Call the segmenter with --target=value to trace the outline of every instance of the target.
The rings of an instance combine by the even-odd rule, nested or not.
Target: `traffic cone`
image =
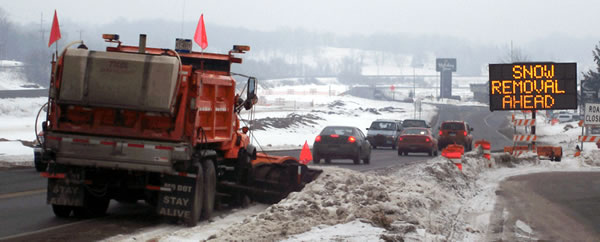
[[[305,139],[305,143],[301,151],[299,159],[299,162],[305,165],[314,159],[313,158],[310,149],[306,140]]]
[[[576,151],[574,155],[574,157],[577,157],[581,155],[581,150],[579,146],[580,145],[576,145]]]

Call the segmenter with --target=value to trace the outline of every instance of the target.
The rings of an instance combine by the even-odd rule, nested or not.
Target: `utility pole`
[[[510,46],[510,60],[512,64],[514,62],[513,57],[513,42],[511,39]]]
[[[79,32],[79,39],[82,40],[83,40],[82,37],[82,33],[85,32],[81,29],[78,31],[76,32]]]
[[[41,12],[40,24],[40,28],[39,32],[41,33],[41,39],[40,39],[43,44],[45,37],[44,23],[43,16],[43,12]]]
[[[184,25],[184,20],[185,4],[185,0],[183,0],[182,8],[181,19],[181,29],[180,36],[183,37]]]

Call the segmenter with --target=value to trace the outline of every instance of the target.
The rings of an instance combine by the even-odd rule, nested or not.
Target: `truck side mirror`
[[[255,98],[256,94],[256,78],[254,77],[250,77],[248,78],[247,91],[247,99],[250,100]]]
[[[253,106],[253,105],[257,103],[256,86],[256,78],[254,77],[250,77],[248,78],[247,87],[247,97],[244,103],[244,108],[247,110],[251,109]]]

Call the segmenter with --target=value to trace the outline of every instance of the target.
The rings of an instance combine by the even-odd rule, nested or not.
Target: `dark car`
[[[382,147],[386,146],[396,150],[396,145],[397,139],[402,130],[401,121],[397,120],[391,120],[379,119],[372,122],[369,128],[367,128],[367,139],[372,146],[375,150],[378,146]]]
[[[320,163],[320,159],[325,159],[325,163],[330,163],[332,159],[352,159],[355,164],[359,164],[362,158],[364,164],[370,164],[371,146],[370,144],[361,130],[355,127],[345,126],[326,126],[315,139],[313,147],[313,159],[314,163]]]
[[[431,156],[438,156],[438,141],[433,136],[429,128],[405,128],[398,139],[398,155],[408,155],[409,152],[424,152]]]
[[[405,119],[402,123],[402,127],[404,128],[415,127],[430,128],[430,127],[425,120],[413,119]]]
[[[473,128],[469,126],[467,122],[461,121],[444,121],[439,128],[438,146],[439,150],[441,150],[450,144],[455,144],[462,145],[466,151],[471,151],[473,139],[472,134]]]

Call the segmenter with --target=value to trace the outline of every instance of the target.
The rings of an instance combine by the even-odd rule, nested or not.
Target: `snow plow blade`
[[[252,194],[252,198],[257,201],[265,203],[275,203],[286,197],[289,193],[302,190],[304,186],[317,178],[322,172],[322,170],[308,168],[306,165],[299,163],[296,158],[289,156],[272,156],[261,153],[257,153],[257,158],[252,161],[252,170],[255,190]]]

